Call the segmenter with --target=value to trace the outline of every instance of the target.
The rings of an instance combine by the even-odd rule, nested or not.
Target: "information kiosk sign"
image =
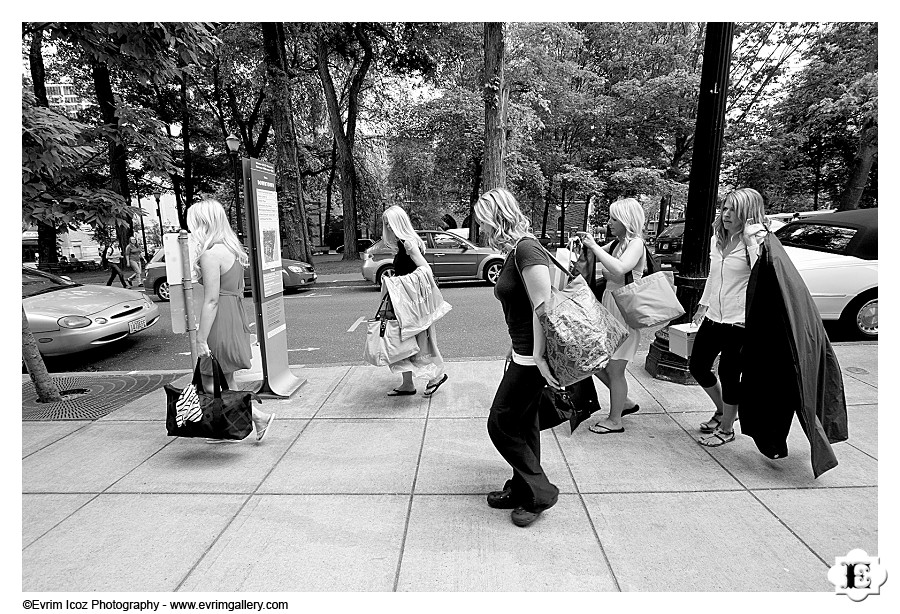
[[[263,379],[259,392],[261,396],[288,397],[306,382],[292,374],[288,367],[286,324],[283,295],[280,230],[274,166],[264,161],[245,157],[243,164],[245,204],[249,226],[250,260],[257,333],[262,361]]]

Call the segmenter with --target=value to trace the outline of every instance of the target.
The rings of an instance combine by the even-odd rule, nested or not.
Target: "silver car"
[[[437,281],[454,280],[483,279],[491,285],[496,284],[505,258],[498,250],[487,247],[478,247],[458,236],[444,231],[426,230],[417,232],[425,243],[426,249],[424,255]],[[380,285],[382,277],[394,275],[393,254],[383,241],[378,241],[363,254],[362,276],[366,279]]]
[[[49,356],[68,354],[115,342],[153,326],[159,319],[158,307],[142,294],[128,289],[94,285],[83,285],[49,273],[22,266],[22,302],[30,329],[42,355]]]

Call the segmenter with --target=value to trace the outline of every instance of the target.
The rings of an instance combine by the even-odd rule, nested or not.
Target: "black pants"
[[[689,363],[690,373],[702,387],[707,388],[715,385],[717,381],[716,375],[711,371],[715,358],[721,353],[718,370],[718,374],[721,381],[723,403],[736,406],[739,401],[739,390],[741,371],[741,352],[744,341],[744,328],[736,325],[716,323],[705,317],[695,337]]]
[[[493,401],[487,423],[488,433],[497,450],[512,467],[514,476],[505,484],[511,487],[515,497],[529,511],[542,511],[556,502],[559,489],[549,481],[540,464],[540,432],[538,420],[538,411],[541,394],[546,383],[537,366],[524,366],[511,362],[502,379]]]
[[[106,286],[111,286],[116,276],[118,276],[120,280],[123,287],[127,287],[124,276],[122,270],[115,264],[109,261],[110,276],[107,282],[106,281]]]

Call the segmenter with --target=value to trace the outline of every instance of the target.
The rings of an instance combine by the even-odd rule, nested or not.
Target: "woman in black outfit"
[[[530,224],[521,212],[515,199],[509,191],[500,188],[484,193],[474,206],[476,220],[490,233],[489,245],[509,253],[494,289],[495,296],[500,300],[512,343],[511,360],[493,400],[487,425],[489,435],[496,448],[512,468],[513,474],[502,490],[489,493],[487,499],[489,507],[512,510],[511,521],[518,526],[525,527],[535,521],[542,512],[556,504],[559,489],[549,481],[540,464],[540,433],[538,415],[540,397],[545,386],[559,387],[544,356],[546,340],[540,324],[533,310],[550,298],[550,282],[547,253],[530,231]]]
[[[435,328],[433,324],[424,331],[415,336],[420,349],[419,353],[411,357],[389,365],[392,372],[402,373],[402,384],[387,395],[396,396],[412,395],[416,393],[413,377],[429,378],[423,395],[430,396],[449,378],[444,371],[444,363],[437,345]],[[396,251],[393,261],[394,275],[399,276],[410,274],[420,267],[429,267],[424,256],[425,244],[414,230],[407,214],[401,207],[394,204],[383,213],[383,232],[382,239],[387,246]],[[388,317],[393,317],[392,308],[389,304]]]

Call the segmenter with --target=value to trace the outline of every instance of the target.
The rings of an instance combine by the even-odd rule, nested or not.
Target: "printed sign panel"
[[[294,376],[288,368],[286,321],[282,294],[283,288],[280,230],[275,169],[271,164],[260,160],[244,159],[243,167],[251,253],[252,276],[254,287],[254,303],[263,370],[263,381],[259,393],[264,396],[287,397],[306,382]]]

